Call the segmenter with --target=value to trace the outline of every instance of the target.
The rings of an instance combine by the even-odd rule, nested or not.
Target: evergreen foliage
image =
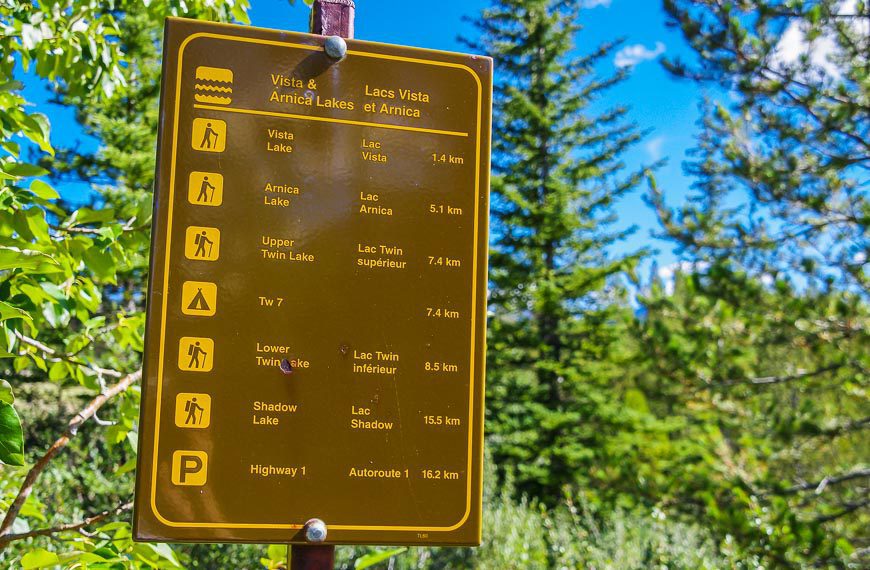
[[[580,1],[506,0],[494,2],[475,23],[482,37],[472,48],[494,57],[499,64],[494,98],[495,118],[493,156],[490,328],[488,366],[488,427],[495,460],[499,466],[515,470],[519,489],[557,501],[563,486],[577,484],[607,493],[624,466],[622,454],[633,452],[625,434],[636,431],[638,418],[625,408],[618,395],[626,353],[622,341],[629,312],[619,277],[632,273],[641,253],[613,258],[606,249],[627,233],[612,230],[614,202],[640,182],[643,172],[624,174],[623,154],[642,138],[637,128],[625,119],[626,109],[617,105],[600,112],[593,109],[609,88],[625,78],[624,71],[603,79],[595,73],[595,64],[611,55],[619,43],[604,44],[585,56],[574,52]]]
[[[716,0],[664,0],[665,9],[697,55],[697,62],[669,61],[666,66],[678,77],[717,84],[732,93],[733,105],[708,101],[696,159],[686,167],[696,178],[697,199],[674,214],[663,209],[660,192],[653,194],[667,232],[688,252],[703,258],[729,258],[757,274],[800,276],[810,286],[856,288],[866,294],[870,285],[866,269],[870,207],[867,191],[870,148],[870,9],[865,1],[809,0],[770,0],[762,2],[720,2]]]
[[[660,282],[645,301],[648,320],[639,324],[641,343],[647,353],[649,390],[673,396],[668,413],[682,416],[687,429],[674,435],[696,448],[681,505],[698,516],[704,516],[770,565],[785,566],[860,564],[868,556],[868,427],[870,423],[867,255],[870,251],[868,185],[870,126],[870,13],[865,2],[806,1],[722,2],[710,0],[665,0],[665,8],[697,55],[695,61],[669,61],[666,66],[678,77],[720,86],[730,91],[727,102],[707,101],[697,149],[685,169],[696,179],[693,196],[676,210],[666,205],[662,191],[653,184],[649,198],[684,262],[670,295]]]

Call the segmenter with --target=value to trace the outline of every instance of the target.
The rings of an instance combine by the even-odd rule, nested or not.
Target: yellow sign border
[[[184,522],[171,521],[159,513],[156,502],[158,455],[165,353],[167,306],[173,213],[178,145],[178,132],[184,50],[190,42],[198,38],[209,38],[301,49],[311,51],[323,51],[322,47],[310,45],[259,39],[204,32],[189,35],[181,44],[178,51],[171,165],[170,173],[163,287],[160,344],[158,362],[157,395],[151,483],[150,504],[153,513],[158,520],[167,526],[179,528],[239,528],[262,529],[302,529],[304,524]],[[415,58],[348,50],[348,56],[359,56],[454,68],[467,71],[474,79],[478,87],[476,136],[474,232],[472,285],[471,338],[471,360],[469,386],[468,452],[466,509],[463,517],[454,525],[443,527],[427,527],[376,525],[352,525],[330,524],[330,529],[370,531],[448,532],[460,528],[468,519],[471,509],[473,449],[473,430],[480,427],[474,424],[474,389],[477,292],[479,217],[482,102],[482,85],[479,77],[470,67],[456,63],[432,61]],[[382,125],[390,129],[402,128],[397,125]],[[446,131],[438,132],[433,130],[435,134],[454,134]],[[405,130],[419,130],[412,126]],[[383,126],[374,123],[370,126]]]

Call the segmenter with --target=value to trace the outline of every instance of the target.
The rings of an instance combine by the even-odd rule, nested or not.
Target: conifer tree
[[[595,66],[611,55],[619,42],[603,44],[579,56],[575,48],[581,2],[549,0],[496,0],[475,23],[482,37],[470,47],[494,57],[497,69],[494,102],[494,120],[490,324],[488,379],[488,427],[493,457],[500,467],[514,471],[519,488],[555,502],[563,485],[577,484],[593,490],[599,482],[634,478],[623,458],[637,450],[627,436],[637,418],[624,408],[620,392],[620,361],[624,358],[623,323],[627,310],[619,278],[632,272],[641,253],[613,257],[608,249],[628,232],[612,230],[614,202],[637,185],[643,172],[624,173],[623,154],[642,138],[636,126],[626,120],[626,107],[613,106],[599,113],[592,106],[611,87],[625,78],[624,70],[602,79]],[[607,490],[618,491],[618,483],[611,483]]]
[[[730,102],[707,101],[700,145],[687,169],[697,179],[698,200],[675,213],[666,212],[659,193],[653,195],[666,229],[685,248],[707,258],[732,257],[754,272],[799,274],[809,285],[823,287],[832,285],[870,292],[867,267],[870,202],[867,191],[870,154],[870,7],[865,0],[769,0],[757,2],[721,2],[717,0],[664,0],[664,7],[673,25],[679,27],[698,57],[695,61],[669,60],[664,63],[676,76],[729,89]]]
[[[676,245],[688,275],[678,276],[670,294],[658,289],[645,301],[646,317],[640,343],[647,350],[653,377],[682,388],[683,402],[675,407],[690,417],[686,424],[716,426],[697,437],[683,433],[680,437],[697,443],[709,438],[708,450],[696,453],[690,473],[697,476],[709,462],[712,482],[686,481],[683,488],[694,493],[680,504],[704,510],[720,531],[770,565],[781,567],[843,567],[870,559],[867,532],[870,510],[867,430],[870,425],[868,322],[870,213],[868,165],[870,161],[870,10],[863,0],[769,0],[763,1],[663,0],[671,24],[680,28],[695,57],[665,63],[676,76],[726,89],[729,96],[707,101],[697,146],[686,168],[695,181],[693,196],[677,208],[670,207],[654,184],[650,197],[666,233]]]

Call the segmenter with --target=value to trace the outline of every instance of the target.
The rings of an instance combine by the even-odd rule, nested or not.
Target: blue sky
[[[665,15],[658,0],[586,0],[587,9],[582,12],[580,22],[584,28],[577,37],[577,49],[581,52],[593,49],[601,43],[623,37],[625,50],[619,58],[621,64],[636,60],[629,79],[609,92],[607,100],[600,102],[599,108],[615,105],[625,105],[631,108],[629,117],[642,128],[653,132],[627,157],[628,167],[637,167],[660,158],[667,158],[668,162],[657,174],[658,183],[666,192],[672,204],[679,204],[692,182],[681,173],[686,151],[693,146],[701,91],[697,85],[673,79],[656,60],[660,52],[669,57],[690,56],[690,51],[678,30],[667,27]],[[359,39],[454,51],[468,51],[457,39],[459,35],[474,37],[474,28],[462,20],[464,16],[476,17],[490,2],[484,0],[410,2],[406,0],[357,0],[355,37]],[[652,237],[657,228],[655,216],[642,199],[641,189],[621,201],[617,209],[621,227],[638,226],[638,231],[618,250],[631,251],[644,247],[657,249],[656,260],[661,267],[674,262],[670,244]],[[300,30],[307,29],[308,8],[299,0],[292,6],[285,0],[252,0],[251,20],[254,26]],[[601,64],[601,72],[608,73],[616,69],[614,58]]]
[[[627,156],[628,167],[636,167],[658,158],[668,158],[668,164],[658,172],[657,178],[672,204],[680,203],[692,181],[682,174],[682,163],[697,131],[698,105],[702,92],[698,86],[671,78],[655,59],[659,53],[670,57],[690,54],[678,30],[667,28],[659,0],[588,0],[580,19],[584,28],[577,37],[578,51],[591,50],[600,43],[618,38],[625,38],[624,52],[618,57],[619,62],[636,61],[629,79],[609,92],[607,99],[599,103],[600,108],[613,105],[630,106],[630,118],[651,134]],[[473,36],[474,30],[462,16],[476,16],[489,3],[483,0],[447,1],[410,3],[406,0],[357,0],[356,35],[359,39],[454,51],[467,51],[457,39],[459,35]],[[639,229],[632,238],[618,249],[625,251],[646,247],[657,248],[656,260],[661,267],[675,261],[670,244],[653,238],[651,234],[657,229],[655,217],[641,199],[642,188],[620,202],[617,210],[622,227],[637,225]],[[93,149],[99,142],[86,138],[77,127],[71,110],[43,105],[49,96],[42,87],[29,80],[25,95],[51,117],[53,142],[60,147],[79,144],[82,149]],[[308,8],[299,0],[292,6],[285,0],[252,0],[250,15],[254,26],[307,31]],[[65,185],[60,188],[69,198],[81,197],[88,189],[80,185]],[[601,72],[614,71],[617,61],[612,60],[601,63]]]

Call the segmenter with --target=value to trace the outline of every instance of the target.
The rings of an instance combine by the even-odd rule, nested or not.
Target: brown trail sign
[[[173,19],[166,26],[161,114],[134,533],[137,540],[215,542],[305,542],[303,527],[310,518],[322,519],[328,527],[327,544],[475,545],[480,542],[480,518],[490,121],[492,62],[488,58],[347,40],[347,55],[338,61],[325,54],[323,36]]]

